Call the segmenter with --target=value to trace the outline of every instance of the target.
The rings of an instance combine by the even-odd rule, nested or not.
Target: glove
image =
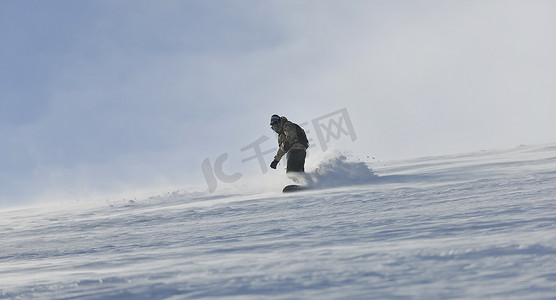
[[[274,160],[270,165],[270,166],[272,169],[276,169],[278,162],[279,161]]]

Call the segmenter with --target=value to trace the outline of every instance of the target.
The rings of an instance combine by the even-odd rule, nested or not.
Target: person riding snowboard
[[[279,147],[273,161],[270,165],[271,168],[276,169],[277,165],[283,156],[287,153],[287,163],[286,172],[289,173],[293,172],[304,173],[304,167],[306,155],[306,150],[309,145],[305,132],[300,126],[288,120],[286,117],[277,115],[272,115],[270,122],[271,127],[278,135],[278,143]],[[294,177],[289,176],[292,180],[297,181]]]

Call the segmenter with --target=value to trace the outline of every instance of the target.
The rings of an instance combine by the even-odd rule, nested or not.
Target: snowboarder
[[[277,115],[272,115],[270,122],[271,127],[278,135],[278,143],[279,147],[273,161],[270,165],[271,168],[276,169],[277,165],[283,156],[287,153],[287,164],[286,171],[291,179],[297,182],[296,173],[304,173],[304,167],[306,155],[306,150],[308,147],[308,141],[304,130],[298,125],[288,120],[286,117]]]

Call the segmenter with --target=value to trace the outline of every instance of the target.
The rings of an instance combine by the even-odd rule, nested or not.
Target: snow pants
[[[287,165],[286,172],[304,172],[304,167],[306,155],[306,150],[298,149],[292,149],[288,152],[287,157]]]

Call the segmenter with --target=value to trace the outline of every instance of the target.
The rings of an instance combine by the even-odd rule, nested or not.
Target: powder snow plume
[[[326,153],[315,159],[308,162],[309,166],[316,163],[315,167],[309,169],[306,175],[308,183],[315,186],[324,188],[329,187],[334,187],[355,185],[371,183],[378,177],[369,166],[363,161],[351,161],[343,154],[333,152],[331,153]]]

